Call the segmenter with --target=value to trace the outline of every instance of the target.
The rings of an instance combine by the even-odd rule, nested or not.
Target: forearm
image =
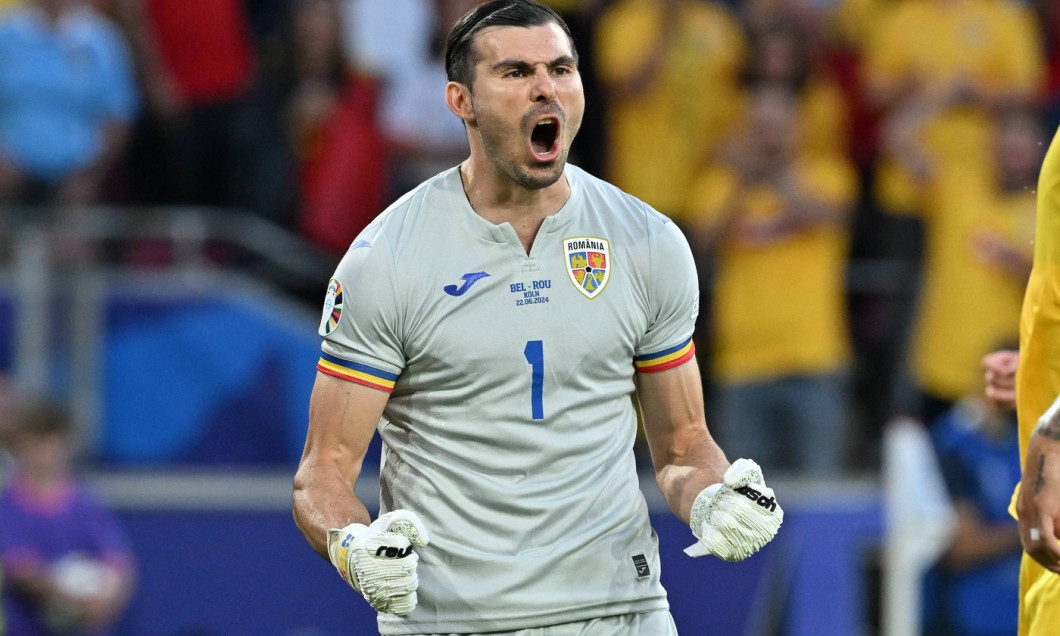
[[[1021,541],[1026,552],[1045,568],[1060,574],[1060,543],[1057,539],[1057,531],[1060,526],[1060,416],[1060,397],[1040,419],[1030,439],[1024,460],[1023,473],[1017,504]]]
[[[364,505],[354,494],[354,487],[360,474],[366,452],[389,394],[319,373],[310,400],[309,429],[303,454],[294,478],[292,507],[295,522],[315,551],[327,558],[327,531],[331,528],[342,528],[352,523],[370,524],[370,516]]]
[[[1023,497],[1037,498],[1041,496],[1060,501],[1060,426],[1052,425],[1043,426],[1041,421],[1038,426],[1031,435],[1025,459],[1021,488]],[[1032,517],[1039,517],[1039,512],[1034,510]],[[1020,512],[1019,516],[1022,520],[1025,516]]]
[[[657,483],[670,509],[685,523],[689,523],[689,516],[693,501],[709,485],[721,482],[729,464],[723,452],[705,428],[697,434],[698,439],[688,440],[686,449],[670,454],[666,462],[656,467],[656,477]]]
[[[324,558],[328,558],[327,541],[328,528],[341,528],[353,523],[371,524],[371,517],[367,509],[354,493],[352,487],[347,486],[339,470],[324,463],[319,465],[304,463],[299,469],[294,479],[293,512],[295,523],[314,550]]]
[[[700,375],[694,358],[680,367],[659,373],[642,374],[638,391],[646,435],[652,455],[658,485],[672,512],[689,525],[699,542],[685,550],[692,557],[713,554],[727,561],[739,561],[753,554],[773,538],[783,518],[783,511],[775,502],[771,489],[766,487],[759,467],[752,460],[743,458],[730,465],[723,452],[710,435],[705,423]],[[751,502],[752,485],[761,490]]]

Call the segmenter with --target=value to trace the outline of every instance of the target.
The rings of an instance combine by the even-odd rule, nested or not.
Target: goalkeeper
[[[295,479],[294,517],[307,540],[377,611],[381,634],[475,634],[533,629],[536,635],[669,636],[677,633],[660,579],[659,549],[639,483],[633,451],[639,406],[659,486],[673,512],[691,525],[688,553],[736,561],[749,557],[775,536],[784,514],[757,464],[747,458],[730,463],[708,432],[692,336],[699,306],[697,273],[687,242],[673,223],[640,201],[565,162],[585,107],[573,41],[565,24],[553,11],[531,0],[495,0],[480,4],[455,24],[447,41],[445,99],[467,130],[470,158],[427,181],[386,210],[354,241],[329,284],[319,331],[323,338],[305,448]],[[383,440],[379,518],[374,520],[353,493],[369,443],[377,429]]]

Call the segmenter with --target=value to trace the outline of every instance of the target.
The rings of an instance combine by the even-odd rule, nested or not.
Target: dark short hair
[[[458,82],[470,88],[474,77],[474,67],[477,61],[473,47],[475,35],[488,28],[512,26],[526,28],[554,23],[560,26],[569,39],[574,57],[577,61],[577,53],[569,27],[562,18],[552,9],[532,0],[492,0],[479,5],[470,11],[454,24],[447,37],[445,55],[445,66],[448,80]]]

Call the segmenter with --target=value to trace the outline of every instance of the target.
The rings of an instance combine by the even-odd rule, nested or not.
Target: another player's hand
[[[1016,395],[1015,380],[1019,357],[1018,351],[1010,350],[1000,350],[985,355],[981,362],[984,372],[985,387],[984,392],[986,399],[999,408],[1010,409],[1015,408]]]
[[[696,497],[692,507],[690,524],[693,532],[699,541],[684,551],[694,557],[712,554],[726,561],[740,561],[755,553],[775,536],[783,520],[783,510],[776,502],[773,490],[765,485],[761,469],[753,460],[740,458],[726,470],[723,483],[710,485]]]
[[[1021,541],[1026,552],[1036,561],[1051,572],[1060,573],[1060,542],[1058,536],[1060,521],[1060,439],[1050,437],[1045,430],[1037,430],[1030,436],[1020,489],[1016,504]]]
[[[330,559],[344,580],[360,593],[378,611],[401,615],[409,614],[416,607],[418,582],[417,567],[419,558],[413,548],[427,545],[429,537],[425,526],[415,513],[405,510],[396,510],[381,516],[370,525],[352,524],[341,529],[329,529],[328,534],[328,551]]]

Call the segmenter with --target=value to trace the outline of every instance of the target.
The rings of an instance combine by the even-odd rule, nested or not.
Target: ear
[[[446,102],[450,110],[466,124],[464,125],[470,125],[474,123],[475,117],[470,89],[462,83],[451,81],[446,85]]]

